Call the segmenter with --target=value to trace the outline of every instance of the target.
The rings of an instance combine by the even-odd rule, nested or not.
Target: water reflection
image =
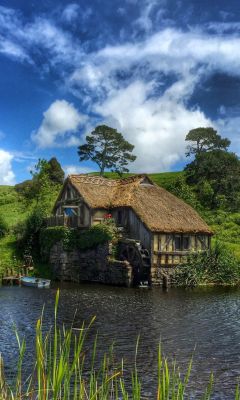
[[[215,399],[225,399],[234,398],[230,394],[236,384],[240,371],[240,321],[239,317],[240,291],[235,289],[217,288],[204,288],[191,290],[171,289],[167,292],[163,292],[159,289],[130,289],[93,285],[63,285],[61,289],[61,299],[59,309],[59,322],[72,323],[75,314],[74,325],[78,328],[84,320],[88,321],[96,314],[96,321],[92,330],[91,337],[98,331],[99,335],[99,349],[102,354],[114,341],[117,355],[131,364],[134,359],[136,338],[139,333],[141,338],[138,356],[138,364],[142,374],[146,391],[150,394],[156,374],[157,352],[158,341],[161,340],[164,352],[169,358],[176,358],[181,366],[185,368],[194,352],[192,379],[194,387],[200,390],[207,384],[210,371],[214,371],[215,379]],[[28,288],[0,288],[0,352],[4,354],[8,374],[15,368],[16,362],[17,346],[13,327],[14,323],[21,334],[26,337],[28,344],[28,362],[30,366],[32,357],[35,325],[45,303],[45,326],[47,330],[53,324],[53,313],[56,288],[49,290],[39,290]]]

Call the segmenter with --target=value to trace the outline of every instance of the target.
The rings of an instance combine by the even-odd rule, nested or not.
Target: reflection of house
[[[124,227],[128,237],[139,241],[141,245],[148,253],[151,259],[151,265],[169,266],[181,263],[183,256],[192,251],[207,250],[210,246],[211,230],[201,218],[196,211],[184,202],[152,182],[147,175],[140,175],[118,180],[112,180],[96,176],[82,175],[70,175],[66,180],[54,208],[55,220],[69,223],[73,226],[88,227],[102,222],[106,213],[110,212],[118,225]]]

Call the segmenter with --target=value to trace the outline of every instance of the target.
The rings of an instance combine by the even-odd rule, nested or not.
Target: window
[[[174,247],[176,251],[177,249],[177,251],[181,250],[181,236],[175,236],[174,241]]]
[[[201,244],[201,250],[206,250],[207,248],[207,237],[202,235],[200,237],[199,235],[199,240]]]
[[[182,240],[183,247],[182,245],[183,250],[189,250],[190,244],[190,237],[188,236],[183,236],[183,242]]]
[[[121,225],[123,223],[123,219],[122,210],[119,210],[118,213],[117,218],[118,220],[118,224]]]
[[[64,210],[65,217],[66,216],[70,217],[78,215],[77,214],[77,209],[75,208],[70,207],[65,207]]]
[[[174,239],[174,247],[175,251],[189,250],[190,246],[190,237],[188,236],[177,235]]]

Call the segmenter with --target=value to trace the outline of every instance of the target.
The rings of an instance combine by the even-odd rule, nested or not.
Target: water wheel
[[[136,286],[140,285],[142,283],[149,283],[150,279],[150,258],[147,250],[142,248],[138,242],[133,241],[129,242],[124,242],[120,243],[119,258],[122,261],[128,261],[132,268],[133,274],[133,285]]]

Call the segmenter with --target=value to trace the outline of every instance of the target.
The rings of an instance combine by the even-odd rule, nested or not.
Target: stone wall
[[[100,245],[93,249],[82,251],[76,250],[69,252],[64,251],[62,244],[60,242],[52,247],[50,254],[50,258],[49,260],[52,267],[55,279],[62,281],[81,282],[97,282],[107,284],[122,286],[131,286],[132,280],[132,269],[129,263],[125,261],[118,261],[109,259],[109,244]]]
[[[176,268],[177,267],[161,267],[154,265],[151,269],[151,281],[152,285],[161,285],[166,286],[175,284],[174,283],[174,275]]]

